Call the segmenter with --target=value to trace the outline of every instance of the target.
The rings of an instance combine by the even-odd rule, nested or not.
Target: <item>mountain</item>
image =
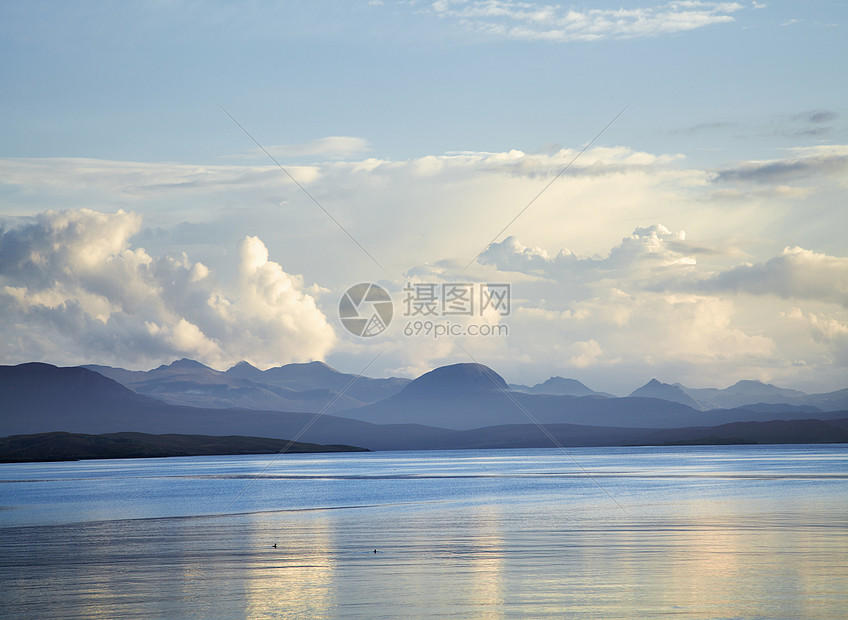
[[[679,384],[674,384],[699,404],[702,409],[729,408],[748,407],[755,404],[772,405],[792,405],[802,407],[812,407],[825,411],[836,411],[848,409],[848,388],[828,393],[810,395],[798,390],[783,388],[753,380],[742,380],[725,389],[707,388],[688,388]]]
[[[832,392],[809,395],[806,400],[807,404],[817,407],[824,411],[836,411],[848,409],[848,388]]]
[[[16,366],[0,366],[0,436],[25,435],[58,431],[93,435],[128,432],[165,434],[232,436],[291,439],[325,445],[350,445],[380,450],[397,449],[420,449],[432,447],[461,447],[461,438],[456,438],[452,431],[415,424],[376,425],[360,421],[326,414],[319,416],[310,413],[189,407],[171,404],[139,394],[96,372],[82,367],[63,368],[41,363],[29,363]]]
[[[508,389],[506,382],[499,374],[484,365],[468,363],[461,363],[437,368],[422,375],[405,386],[401,392],[408,397],[421,396],[428,396],[435,393],[445,396],[460,396],[503,392]]]
[[[422,375],[408,384],[397,394],[382,401],[363,407],[340,412],[341,416],[380,424],[413,423],[458,430],[476,428],[498,424],[526,423],[528,420],[517,406],[510,400],[508,386],[502,377],[486,366],[476,364],[464,363],[438,368]]]
[[[61,432],[52,432],[29,435],[17,435],[0,438],[0,462],[68,461],[73,460],[218,455],[275,454],[284,450],[288,454],[305,453],[366,451],[361,448],[346,446],[328,446],[277,439],[236,436],[225,437],[198,435],[159,435],[128,432],[96,435]]]
[[[655,398],[683,404],[694,409],[700,409],[703,407],[678,386],[660,382],[655,378],[633,392],[628,396],[632,397]]]
[[[596,395],[610,397],[615,397],[612,395],[594,391],[579,381],[558,376],[554,376],[539,384],[532,386],[510,384],[510,389],[520,392],[534,394],[562,395],[575,396],[592,396]]]
[[[240,362],[224,373],[226,375],[239,376],[247,378],[255,383],[280,387],[301,392],[328,389],[338,393],[344,390],[345,395],[362,403],[370,403],[387,398],[401,390],[410,380],[401,378],[381,378],[377,379],[340,372],[322,362],[294,363],[261,371],[246,362]]]
[[[60,431],[78,434],[144,433],[294,439],[311,443],[361,446],[373,450],[488,447],[551,447],[552,441],[524,412],[530,412],[563,445],[630,445],[642,442],[693,441],[711,437],[702,428],[740,421],[767,422],[776,418],[774,413],[743,410],[699,412],[680,404],[649,398],[608,398],[517,394],[504,392],[504,381],[489,368],[467,365],[439,368],[413,381],[399,393],[376,406],[399,399],[400,408],[390,406],[388,425],[330,415],[239,409],[213,409],[172,405],[137,393],[87,368],[60,368],[46,364],[32,363],[18,366],[0,366],[0,437]],[[677,428],[700,427],[693,434],[644,439],[664,428]],[[823,422],[836,425],[835,419],[848,418],[847,412],[816,415]],[[824,431],[823,439],[841,441],[833,429]],[[797,420],[797,412],[786,412],[784,420]],[[756,436],[746,435],[743,440],[760,441]],[[449,427],[457,420],[464,428]]]
[[[638,442],[644,445],[703,445],[726,444],[795,444],[818,443],[848,443],[848,419],[840,419],[825,421],[813,419],[801,420],[775,420],[764,422],[734,422],[712,427],[656,430],[641,437]]]
[[[708,388],[702,389],[695,389],[677,386],[690,397],[698,402],[705,408],[734,408],[756,403],[777,404],[805,404],[806,394],[797,390],[779,388],[773,385],[751,380],[742,380],[727,388],[723,389]]]
[[[492,426],[534,423],[619,427],[668,428],[713,425],[736,421],[760,421],[798,417],[797,411],[749,410],[745,409],[700,411],[683,404],[663,399],[642,397],[610,398],[595,396],[560,396],[522,393],[509,390],[502,378],[490,368],[475,364],[456,364],[431,371],[414,380],[397,394],[385,400],[359,408],[337,412],[337,416],[379,424],[419,424],[453,430],[467,430]]]
[[[404,449],[425,445],[445,432],[440,429],[432,429],[419,425],[402,425],[383,427],[324,414],[319,417],[308,413],[234,409],[202,408],[174,405],[139,394],[96,372],[82,367],[63,368],[41,363],[30,363],[17,366],[0,366],[0,436],[23,435],[59,431],[87,434],[117,433],[130,431],[154,434],[176,434],[228,436],[233,435],[269,438],[295,439],[312,443],[362,446],[372,449]]]
[[[328,411],[332,412],[359,406],[387,397],[400,390],[407,380],[399,379],[374,379],[341,373],[322,363],[294,364],[262,371],[245,362],[241,362],[225,372],[215,370],[193,360],[183,359],[148,371],[130,371],[118,368],[92,365],[85,366],[138,392],[174,404],[218,408],[242,408],[299,412],[320,412],[331,402]],[[338,394],[355,378],[357,379],[342,395]]]

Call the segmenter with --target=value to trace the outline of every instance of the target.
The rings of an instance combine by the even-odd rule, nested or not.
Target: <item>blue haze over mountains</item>
[[[310,412],[322,408],[334,396],[344,391],[327,411],[340,412],[385,400],[399,393],[411,380],[403,378],[372,378],[340,372],[321,362],[297,363],[261,370],[243,361],[225,371],[217,371],[193,360],[183,359],[148,371],[134,371],[95,365],[83,365],[137,392],[174,404],[219,408],[238,407],[300,412]],[[813,395],[756,381],[742,380],[727,388],[688,388],[679,384],[668,384],[652,379],[647,383],[630,393],[629,397],[653,398],[683,404],[697,410],[728,409],[761,404],[796,406],[800,412],[848,410],[848,388],[830,393]],[[496,387],[491,378],[469,370],[470,376],[462,373],[477,365],[456,363],[424,374],[413,390],[422,395],[421,382],[432,392],[479,390],[485,391]],[[531,386],[503,382],[502,387],[521,394],[558,396],[619,398],[612,394],[593,390],[577,380],[554,376],[541,383]],[[500,376],[492,372],[493,377],[502,381]]]
[[[644,443],[693,442],[785,443],[790,442],[848,442],[848,388],[827,394],[810,395],[757,382],[742,381],[726,389],[693,389],[652,380],[624,398],[596,392],[575,380],[554,377],[535,386],[508,385],[494,370],[477,364],[458,364],[437,368],[412,381],[398,378],[372,379],[339,372],[322,363],[291,364],[263,371],[243,362],[224,372],[185,359],[145,372],[98,366],[63,368],[37,363],[0,367],[0,436],[58,431],[85,433],[145,432],[292,438],[306,428],[298,440],[324,444],[346,444],[375,449],[477,448],[481,447],[549,447],[552,441],[534,424],[537,420],[564,445],[634,445]],[[325,414],[315,417],[335,398]]]

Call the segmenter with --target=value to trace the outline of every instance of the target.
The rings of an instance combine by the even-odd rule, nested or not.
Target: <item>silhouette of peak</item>
[[[730,388],[755,387],[759,388],[764,387],[775,387],[770,384],[767,384],[761,381],[757,380],[739,380]]]
[[[173,370],[197,370],[208,369],[208,367],[198,361],[186,358],[177,360],[168,365],[162,365],[155,370],[164,370],[168,369]]]
[[[486,366],[472,363],[461,363],[437,368],[419,377],[406,386],[402,392],[408,394],[437,394],[482,391],[489,391],[508,388],[507,384],[499,374]]]
[[[681,387],[661,382],[654,377],[646,384],[631,393],[629,397],[656,398],[681,403],[696,409],[700,408],[696,401],[689,396]]]
[[[246,361],[242,360],[234,365],[225,372],[229,373],[261,373],[262,371]]]

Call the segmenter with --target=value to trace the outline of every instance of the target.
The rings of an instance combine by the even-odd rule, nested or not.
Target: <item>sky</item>
[[[555,375],[578,379],[597,390],[624,395],[653,378],[690,387],[725,387],[746,378],[817,393],[848,387],[848,82],[848,10],[844,2],[625,2],[405,1],[216,2],[154,0],[134,2],[0,2],[0,359],[0,365],[40,360],[60,365],[95,363],[145,370],[186,356],[222,370],[243,359],[261,368],[319,359],[344,372],[413,377],[441,365],[471,361],[487,364],[513,383],[535,384]],[[350,333],[339,319],[339,301],[349,286],[375,282],[392,295],[394,315],[385,331],[365,338]],[[472,295],[470,305],[424,304],[426,292]],[[509,309],[483,300],[508,283]],[[364,299],[358,311],[367,317],[374,305]]]

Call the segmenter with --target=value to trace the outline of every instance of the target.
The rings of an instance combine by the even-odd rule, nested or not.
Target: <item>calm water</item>
[[[623,617],[848,617],[848,446],[572,449],[574,460],[559,450],[507,450],[310,455],[178,458],[0,465],[0,616],[81,618],[282,617]]]

